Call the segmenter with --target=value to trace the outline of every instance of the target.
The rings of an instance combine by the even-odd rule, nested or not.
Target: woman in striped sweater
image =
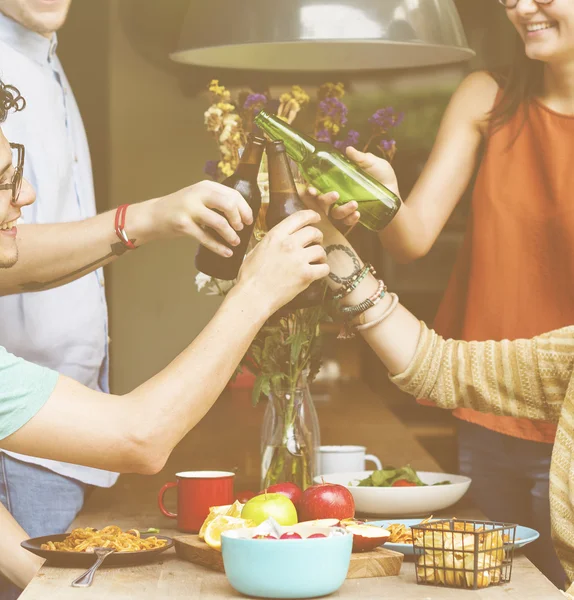
[[[383,283],[361,261],[347,241],[329,222],[325,216],[321,225],[328,262],[331,270],[328,281],[335,295],[340,297],[341,309],[346,319],[346,332],[363,336],[389,370],[391,380],[403,390],[418,398],[429,398],[439,407],[446,409],[465,407],[491,414],[528,418],[557,424],[558,430],[554,445],[550,475],[550,498],[553,542],[571,584],[574,580],[574,491],[570,493],[570,485],[574,486],[574,472],[571,467],[574,448],[574,326],[563,328],[528,340],[472,342],[446,340],[428,328],[399,303],[396,294],[387,293]],[[310,207],[320,211],[319,204],[308,198]]]

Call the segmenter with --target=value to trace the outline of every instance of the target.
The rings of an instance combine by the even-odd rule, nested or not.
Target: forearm
[[[0,295],[44,290],[59,286],[79,278],[115,260],[129,250],[120,241],[115,232],[114,221],[116,211],[113,210],[82,221],[51,224],[32,224],[18,226],[18,261],[11,268],[2,270],[0,277]],[[149,228],[148,209],[153,200],[129,206],[126,217],[126,231],[137,247],[146,242]]]
[[[43,559],[36,556],[21,547],[20,543],[29,537],[3,505],[0,503],[0,571],[4,576],[18,587],[23,589],[29,583],[43,563]]]
[[[213,405],[225,387],[255,336],[270,315],[267,309],[252,291],[233,288],[214,317],[189,347],[185,350],[164,370],[128,394],[129,399],[140,413],[139,424],[144,440],[150,440],[157,448],[157,453],[165,459],[174,447],[203,417]],[[158,397],[166,399],[163,403],[156,402]]]
[[[186,433],[197,424],[217,399],[247,350],[250,343],[270,313],[260,294],[235,288],[226,299],[214,317],[191,345],[157,375],[124,396],[111,395],[91,390],[62,375],[49,399],[32,420],[0,443],[0,447],[13,451],[41,457],[123,472],[155,472],[162,467],[170,452]]]
[[[446,340],[429,330],[405,308],[399,304],[387,317],[373,327],[360,332],[390,372],[395,383],[402,389],[418,398],[428,398],[443,408],[465,407],[484,412],[553,422],[557,421],[574,369],[574,353],[571,342],[574,332],[574,327],[566,328],[528,340],[472,342]],[[325,241],[330,247],[328,258],[331,270],[330,285],[333,289],[340,289],[348,277],[363,265],[348,243],[329,223],[324,228]],[[342,299],[341,304],[351,306],[360,303],[377,291],[377,279],[369,273],[356,289]],[[386,294],[381,301],[363,313],[362,323],[376,322],[392,304],[390,294]],[[360,319],[356,318],[351,322],[357,324]]]
[[[379,241],[384,249],[399,263],[409,263],[427,254],[440,232],[432,233],[425,225],[425,221],[421,219],[416,209],[407,198],[392,221],[382,230],[378,232]]]

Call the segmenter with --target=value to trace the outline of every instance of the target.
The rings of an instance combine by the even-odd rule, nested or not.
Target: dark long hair
[[[18,89],[13,86],[5,84],[0,79],[0,123],[4,122],[10,109],[17,112],[25,108],[26,103],[24,98],[21,95]]]
[[[544,79],[544,63],[530,58],[526,56],[524,43],[517,33],[513,60],[510,68],[506,74],[492,73],[503,90],[500,99],[493,108],[489,116],[491,129],[495,131],[510,121],[519,111],[523,111],[525,121],[528,113],[528,106],[536,96],[542,94]]]

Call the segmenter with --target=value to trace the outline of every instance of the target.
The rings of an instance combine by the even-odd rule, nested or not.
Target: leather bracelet
[[[376,271],[370,264],[366,263],[361,270],[356,273],[353,277],[351,281],[346,284],[343,289],[333,296],[333,300],[339,300],[350,294],[353,290],[354,291],[367,275],[370,271],[374,275],[376,275]]]
[[[378,325],[388,318],[397,307],[399,302],[399,296],[395,293],[391,293],[392,302],[382,315],[373,320],[366,323],[354,326],[355,331],[364,331],[372,328]]]
[[[129,249],[136,249],[136,247],[125,231],[125,220],[127,209],[129,206],[129,204],[125,204],[118,207],[116,211],[115,218],[115,231],[117,236],[125,247]]]
[[[379,280],[377,290],[367,299],[357,305],[348,307],[344,307],[339,310],[346,316],[344,317],[349,319],[359,314],[363,313],[370,308],[374,306],[383,298],[387,290],[387,289],[382,280]]]

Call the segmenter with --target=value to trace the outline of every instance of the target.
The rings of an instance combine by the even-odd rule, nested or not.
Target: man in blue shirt
[[[162,467],[173,448],[205,414],[218,397],[261,326],[274,313],[314,281],[329,274],[320,230],[307,226],[321,219],[314,211],[299,211],[274,228],[245,260],[237,282],[214,317],[197,339],[160,373],[131,392],[120,397],[93,390],[52,369],[26,361],[0,347],[0,449],[58,461],[70,460],[94,468],[126,472],[155,473]],[[225,255],[224,248],[203,228],[212,227],[233,246],[240,240],[235,232],[254,221],[251,209],[237,191],[212,182],[202,182],[170,195],[132,205],[125,214],[125,223],[118,232],[115,210],[81,221],[56,224],[15,226],[23,209],[35,202],[34,188],[23,178],[26,148],[16,143],[9,144],[0,129],[0,295],[32,290],[45,290],[74,281],[116,259],[129,247],[188,234],[199,238],[210,248]],[[38,568],[37,561],[21,549],[19,543],[28,536],[6,509],[14,512],[21,507],[19,497],[8,496],[0,509],[0,573],[22,588]],[[16,90],[0,83],[0,123],[9,108],[24,108]],[[37,490],[41,502],[47,502],[51,490]],[[4,587],[3,598],[18,591]],[[226,218],[216,214],[212,207],[225,214]]]
[[[63,223],[93,217],[96,213],[90,156],[83,123],[71,89],[57,56],[57,31],[64,23],[71,0],[53,0],[48,3],[34,0],[1,0],[0,5],[0,73],[3,79],[18,88],[26,99],[27,109],[7,120],[4,131],[7,137],[24,145],[26,149],[26,176],[37,192],[37,202],[22,209],[23,223]],[[26,295],[18,294],[0,299],[0,344],[16,355],[69,376],[95,390],[108,391],[108,331],[103,272],[99,270],[59,288]],[[85,491],[91,486],[110,487],[117,479],[116,473],[11,453],[3,451],[0,455],[0,501],[7,505],[10,498],[11,512],[30,536],[45,535],[48,526],[52,531],[65,531],[83,505]]]

